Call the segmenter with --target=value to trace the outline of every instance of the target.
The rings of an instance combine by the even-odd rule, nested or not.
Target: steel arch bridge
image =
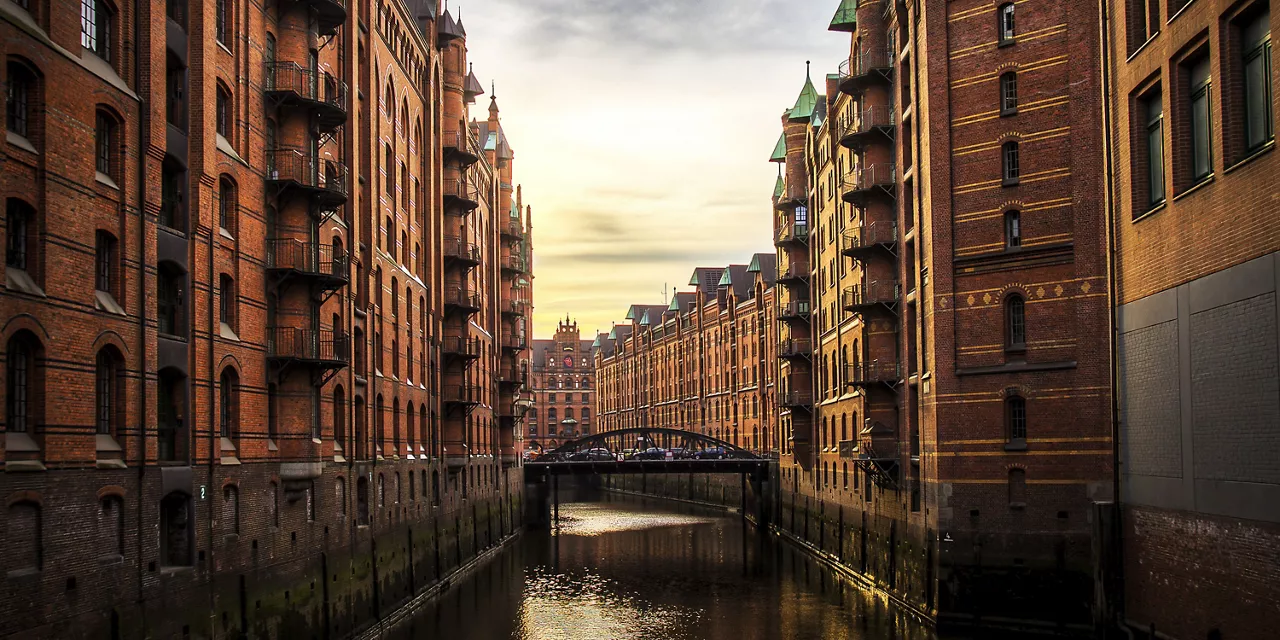
[[[715,451],[724,459],[740,459],[757,460],[762,458],[726,441],[704,434],[679,429],[647,427],[633,427],[597,433],[568,442],[544,455],[554,458],[597,449],[606,449],[614,454],[630,450],[642,450],[654,447],[669,450],[676,450],[690,457],[700,453]]]
[[[602,432],[573,440],[524,465],[526,479],[543,481],[550,476],[622,473],[654,474],[669,473],[723,473],[746,474],[756,478],[766,478],[769,460],[725,441],[708,435],[677,429],[649,427],[635,427]],[[632,455],[627,452],[641,452],[652,448],[664,449],[663,455]]]

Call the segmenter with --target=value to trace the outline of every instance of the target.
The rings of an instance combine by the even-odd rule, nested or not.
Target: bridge
[[[529,522],[536,525],[558,522],[559,503],[558,488],[560,476],[591,476],[607,474],[737,474],[741,476],[743,501],[742,514],[747,515],[748,484],[753,495],[761,497],[768,481],[770,460],[718,438],[685,430],[649,427],[634,427],[603,432],[573,440],[524,465]]]

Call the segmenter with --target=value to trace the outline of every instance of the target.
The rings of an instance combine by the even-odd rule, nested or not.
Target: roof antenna
[[[667,304],[667,291],[666,286],[667,288],[667,283],[664,282],[664,284],[662,288],[663,300],[663,305]]]

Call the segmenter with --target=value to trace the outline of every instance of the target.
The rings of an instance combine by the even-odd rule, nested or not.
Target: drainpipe
[[[137,144],[138,160],[135,166],[139,224],[138,243],[139,248],[138,291],[139,322],[138,327],[138,360],[142,374],[140,378],[140,400],[138,407],[137,467],[138,471],[135,541],[136,545],[136,604],[142,623],[142,628],[146,628],[146,610],[143,597],[143,572],[142,545],[144,484],[146,469],[146,428],[148,403],[147,360],[147,280],[146,273],[147,229],[145,179],[145,168],[148,156],[145,152],[149,147],[151,137],[149,130],[150,122],[149,111],[150,105],[145,101],[141,90],[143,86],[139,56],[140,18],[135,12],[133,16],[133,77],[138,110]]]
[[[1120,450],[1119,441],[1120,411],[1117,391],[1119,382],[1117,366],[1118,348],[1116,249],[1115,221],[1116,217],[1116,198],[1113,179],[1115,175],[1115,159],[1113,155],[1112,110],[1114,99],[1111,83],[1114,73],[1113,67],[1114,61],[1110,49],[1110,21],[1107,0],[1099,0],[1100,43],[1103,99],[1102,119],[1104,142],[1104,214],[1106,225],[1107,251],[1107,282],[1109,305],[1108,341],[1110,361],[1111,433],[1113,453],[1112,496],[1115,519],[1111,530],[1123,529],[1119,518],[1121,501],[1120,482]],[[1115,557],[1119,572],[1116,578],[1114,593],[1123,594],[1123,547],[1116,534]],[[1107,603],[1115,613],[1115,620],[1122,630],[1128,631],[1123,622],[1124,600],[1122,594],[1115,603]]]

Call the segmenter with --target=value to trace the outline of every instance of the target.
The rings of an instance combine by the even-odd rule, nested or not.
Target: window
[[[348,451],[348,444],[346,438],[345,424],[346,410],[346,402],[343,387],[339,386],[334,390],[333,403],[333,434],[336,448],[344,451]]]
[[[1027,435],[1026,410],[1025,398],[1015,395],[1007,398],[1005,402],[1008,431],[1009,442],[1025,442]]]
[[[231,18],[231,13],[228,6],[229,0],[216,0],[215,27],[215,33],[217,41],[225,45],[228,43],[229,22]]]
[[[36,379],[36,362],[39,349],[39,344],[33,335],[25,331],[17,334],[10,339],[6,349],[7,370],[6,375],[6,428],[7,432],[29,434],[33,432],[36,419],[34,410],[38,401]]]
[[[6,203],[6,231],[7,235],[6,252],[6,266],[15,269],[28,270],[30,263],[31,236],[34,232],[35,210],[24,201],[13,198],[9,198]]]
[[[186,26],[187,10],[187,4],[186,0],[166,0],[166,14],[169,19],[173,21],[185,30]]]
[[[1159,31],[1160,21],[1160,9],[1159,0],[1127,0],[1126,14],[1128,35],[1128,53],[1132,54]],[[1172,0],[1176,3],[1180,0]]]
[[[1000,76],[1000,109],[1001,115],[1010,115],[1016,113],[1018,105],[1017,92],[1017,81],[1016,72],[1010,71]]]
[[[219,321],[234,330],[236,323],[237,295],[234,280],[229,274],[220,274],[219,283]]]
[[[185,208],[186,174],[185,169],[175,160],[167,156],[162,164],[162,195],[159,223],[173,230],[186,233],[186,212]]]
[[[219,433],[221,438],[232,439],[238,436],[238,401],[239,387],[238,376],[234,370],[228,367],[223,372],[220,378],[219,390],[220,396]]]
[[[114,15],[112,9],[102,0],[81,0],[81,43],[83,48],[92,52],[104,60],[110,62],[112,44],[110,40]]]
[[[1269,9],[1264,8],[1245,24],[1241,32],[1242,66],[1241,103],[1243,107],[1243,124],[1244,154],[1250,154],[1274,139],[1272,116],[1272,91],[1271,82],[1272,72],[1270,18]]]
[[[173,491],[161,501],[160,515],[161,519],[161,557],[163,566],[190,566],[192,562],[194,524],[190,511],[189,497],[182,493]]]
[[[384,143],[384,149],[385,161],[382,168],[384,175],[385,191],[388,196],[394,196],[395,190],[395,163],[393,147],[390,143]]]
[[[1009,186],[1018,184],[1020,173],[1019,150],[1019,143],[1016,141],[1007,141],[1002,146],[1002,186]]]
[[[185,274],[171,262],[164,262],[159,265],[158,274],[159,278],[157,294],[158,312],[157,316],[159,333],[182,338],[186,336],[185,321],[183,310],[183,290],[185,282]]]
[[[186,132],[186,103],[185,98],[186,76],[186,69],[179,58],[171,52],[167,52],[166,59],[166,122]]]
[[[1146,171],[1144,176],[1147,183],[1145,212],[1165,201],[1165,189],[1163,151],[1163,106],[1159,87],[1157,86],[1140,102],[1142,113],[1145,119],[1145,155]]]
[[[1189,186],[1209,177],[1212,172],[1210,119],[1210,99],[1211,79],[1208,55],[1204,55],[1191,62],[1184,64],[1188,79],[1188,121],[1190,146],[1187,165],[1190,181]]]
[[[122,399],[123,388],[121,382],[123,375],[122,359],[113,347],[105,347],[97,354],[96,367],[95,402],[96,412],[95,418],[97,434],[115,437],[119,432],[120,418],[123,404]]]
[[[238,535],[240,531],[240,515],[238,490],[236,486],[232,485],[227,485],[223,490],[224,495],[223,498],[221,520],[225,535]]]
[[[230,138],[230,122],[232,109],[230,92],[223,84],[219,83],[216,90],[216,99],[215,128],[217,133],[225,138]]]
[[[1022,296],[1016,294],[1010,296],[1005,302],[1006,330],[1006,347],[1012,349],[1020,349],[1025,348],[1025,302]]]
[[[224,176],[220,181],[219,190],[219,204],[218,211],[219,227],[231,235],[235,236],[237,216],[237,196],[234,183],[228,178]]]
[[[1012,249],[1021,247],[1020,211],[1007,211],[1004,216],[1004,225],[1005,245],[1006,249]]]
[[[184,424],[184,417],[186,402],[186,385],[185,376],[173,369],[165,369],[160,372],[159,377],[157,399],[157,425],[158,459],[162,461],[186,461],[186,446]]]
[[[34,101],[37,97],[36,77],[29,67],[18,62],[10,61],[7,65],[6,120],[6,127],[8,131],[23,137],[31,137],[30,118],[34,105]]]
[[[116,120],[108,113],[99,109],[96,114],[95,129],[95,155],[96,171],[106,176],[114,178],[116,174],[113,160],[114,152],[117,143],[116,130]]]
[[[1005,45],[1010,44],[1014,41],[1016,33],[1015,26],[1015,7],[1013,3],[1007,3],[1000,6],[998,12],[999,20],[998,24],[999,34],[999,45]]]

